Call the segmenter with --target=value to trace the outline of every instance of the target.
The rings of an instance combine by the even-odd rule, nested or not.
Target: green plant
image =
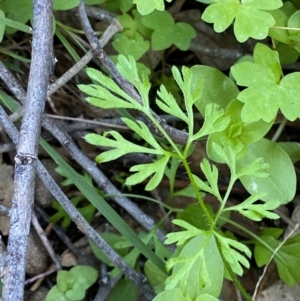
[[[269,229],[261,233],[260,237],[252,235],[254,240],[242,243],[229,233],[224,233],[221,228],[224,222],[230,222],[229,215],[233,210],[254,221],[260,221],[264,218],[275,219],[279,217],[272,210],[293,200],[296,188],[296,177],[293,162],[299,160],[298,145],[291,143],[277,143],[266,138],[278,115],[282,113],[284,120],[293,121],[300,117],[298,83],[300,79],[300,72],[294,72],[284,75],[281,65],[285,62],[293,63],[299,58],[299,3],[277,0],[198,0],[208,5],[202,16],[203,21],[214,24],[215,32],[223,32],[233,23],[234,34],[239,42],[245,42],[249,37],[260,40],[271,37],[273,49],[261,43],[256,44],[252,59],[238,61],[231,69],[233,80],[213,68],[202,66],[172,68],[173,79],[183,95],[183,104],[179,105],[175,97],[167,89],[164,84],[159,87],[155,101],[159,109],[178,118],[184,123],[188,137],[185,146],[177,145],[153,115],[150,106],[149,93],[151,85],[146,72],[141,72],[136,61],[150,49],[150,41],[153,50],[163,50],[174,44],[181,50],[187,50],[195,33],[190,25],[174,21],[173,17],[164,10],[164,1],[126,0],[88,0],[87,4],[100,4],[105,2],[112,7],[119,7],[123,14],[118,17],[124,28],[123,32],[116,35],[113,45],[119,53],[117,67],[120,73],[134,86],[141,96],[141,103],[123,91],[112,79],[93,69],[87,69],[87,73],[95,83],[91,85],[79,85],[80,90],[88,95],[87,101],[93,105],[108,109],[133,109],[146,116],[157,129],[160,138],[152,134],[144,122],[122,117],[125,124],[144,141],[142,145],[126,139],[116,131],[109,131],[103,135],[89,134],[85,138],[89,143],[110,148],[96,157],[98,163],[111,161],[129,153],[142,153],[151,155],[154,162],[131,167],[132,174],[125,180],[125,185],[132,186],[149,179],[145,189],[149,191],[158,187],[164,175],[170,180],[170,195],[188,195],[196,198],[198,202],[178,213],[174,222],[182,231],[168,234],[166,244],[177,244],[177,251],[171,256],[152,233],[142,239],[147,246],[153,238],[155,255],[146,251],[148,259],[145,265],[145,275],[157,294],[155,301],[170,300],[188,301],[217,300],[224,277],[233,280],[247,300],[251,300],[236,277],[242,275],[244,267],[249,267],[250,249],[247,244],[254,243],[254,256],[259,266],[265,265],[273,254],[282,280],[289,284],[300,283],[300,277],[294,263],[298,261],[299,236],[288,239],[280,249],[279,230]],[[107,234],[107,241],[134,267],[141,248],[125,239]],[[210,160],[204,159],[198,165],[206,178],[200,178],[191,172],[188,161],[195,144],[201,139],[207,139],[207,153]],[[237,181],[241,181],[250,196],[238,205],[228,207],[227,202],[233,187]],[[224,195],[220,192],[218,186],[218,170],[212,161],[228,165],[230,172],[229,185]],[[175,176],[180,164],[184,167],[190,183],[188,188],[175,192]],[[213,195],[219,201],[219,209],[215,212],[205,204],[204,193]],[[201,130],[195,131],[194,116],[198,111],[203,116],[204,122]],[[79,3],[61,1],[60,9],[68,9]],[[12,11],[7,2],[0,7],[8,16]],[[162,260],[167,260],[168,275],[161,264]],[[24,13],[24,20],[29,21],[28,13]],[[157,276],[165,285],[155,282]],[[130,284],[121,282],[122,289]],[[112,273],[115,277],[119,272],[115,269]],[[64,45],[73,50],[65,40]],[[104,261],[103,256],[98,253],[98,257]],[[127,248],[135,246],[129,253]],[[77,54],[72,50],[73,58]]]
[[[270,212],[281,204],[290,201],[295,192],[295,174],[292,163],[286,153],[273,143],[263,138],[270,125],[265,126],[264,130],[251,136],[251,131],[242,131],[243,126],[249,125],[245,122],[234,123],[235,114],[241,114],[241,103],[237,106],[232,106],[226,113],[215,104],[209,103],[205,106],[204,123],[202,127],[198,132],[194,133],[194,106],[201,97],[202,89],[201,79],[192,68],[182,67],[182,75],[176,67],[171,68],[173,75],[184,96],[185,112],[178,106],[174,98],[162,84],[157,93],[156,103],[160,109],[181,119],[187,125],[188,139],[186,145],[182,149],[177,146],[153,116],[150,109],[148,93],[150,89],[150,84],[147,78],[139,78],[135,60],[131,57],[127,59],[119,54],[117,67],[119,71],[128,81],[132,83],[141,95],[142,102],[138,103],[123,91],[109,78],[94,69],[87,69],[88,76],[99,85],[79,85],[80,90],[88,94],[87,101],[92,104],[104,108],[122,108],[138,110],[144,115],[159,129],[165,140],[164,144],[159,143],[151,133],[145,123],[123,118],[124,123],[148,143],[148,146],[140,146],[123,138],[117,131],[108,131],[102,136],[94,134],[85,135],[86,142],[112,148],[100,154],[96,159],[98,163],[110,161],[128,153],[140,152],[155,155],[157,159],[152,163],[135,165],[130,170],[133,174],[126,179],[126,185],[135,185],[150,177],[146,190],[153,190],[158,186],[172,158],[182,163],[186,171],[207,223],[205,229],[198,228],[181,219],[173,220],[174,223],[185,231],[168,234],[166,243],[177,243],[179,252],[176,257],[170,259],[167,263],[167,269],[172,271],[172,275],[167,279],[165,291],[158,295],[155,300],[160,300],[181,294],[184,300],[201,300],[209,295],[213,298],[217,298],[220,293],[225,267],[233,280],[238,283],[235,274],[242,275],[243,270],[242,266],[249,267],[248,259],[251,253],[247,246],[229,237],[225,237],[218,229],[217,223],[221,215],[226,212],[235,210],[253,220],[258,221],[265,217],[273,219],[278,218],[277,214]],[[220,161],[227,164],[231,172],[231,176],[226,195],[222,197],[218,188],[218,169],[206,159],[199,165],[206,178],[206,182],[191,173],[188,163],[188,157],[192,150],[192,143],[204,137],[220,134],[225,131],[235,133],[235,138],[243,133],[250,140],[225,138],[211,140],[209,146]],[[240,178],[251,196],[238,206],[224,207],[234,184]],[[215,213],[209,212],[200,194],[200,190],[214,195],[220,201],[220,210]],[[264,182],[271,178],[278,186],[283,178],[289,183],[288,187],[279,186],[282,191],[274,200],[265,190],[270,186],[270,182]],[[290,166],[283,177],[276,169],[278,157],[286,167]],[[255,147],[258,142],[260,147]],[[166,144],[172,146],[166,148]]]
[[[91,222],[96,209],[87,199],[83,194],[77,196],[70,199],[71,202],[83,216],[89,223]],[[55,199],[52,203],[52,207],[58,211],[50,217],[50,222],[56,223],[62,220],[61,223],[63,228],[67,228],[71,223],[71,219],[67,213],[59,203]],[[85,172],[83,178],[90,187],[93,190],[101,196],[101,192],[94,187],[93,185],[91,176]],[[68,177],[60,184],[63,186],[68,186],[74,184],[72,180]],[[63,170],[57,166],[56,172],[65,177]],[[82,207],[79,207],[79,203],[83,204]]]
[[[70,301],[83,300],[87,289],[95,283],[98,277],[98,272],[93,268],[89,266],[83,266],[77,265],[79,266],[74,267],[68,271],[63,270],[58,272],[57,277],[57,284],[47,293],[46,301],[55,301],[59,300],[64,301]]]

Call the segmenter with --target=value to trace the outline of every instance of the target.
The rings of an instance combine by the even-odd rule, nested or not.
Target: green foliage
[[[258,157],[264,157],[264,164],[268,164],[267,172],[270,174],[266,177],[254,177],[250,175],[245,175],[240,178],[246,189],[252,194],[262,191],[266,193],[266,195],[260,198],[266,202],[272,201],[273,202],[277,202],[281,204],[285,204],[291,201],[295,195],[296,187],[296,176],[294,167],[289,157],[277,144],[266,139],[262,139],[255,143],[249,145],[247,153],[244,157],[237,162],[238,171],[246,166]]]
[[[101,85],[79,85],[79,89],[88,94],[87,101],[94,105],[106,108],[133,108],[139,111],[153,123],[164,138],[164,143],[152,135],[144,122],[123,118],[126,125],[145,142],[137,144],[127,140],[118,132],[110,131],[102,135],[88,134],[85,138],[89,143],[110,147],[110,150],[102,152],[96,159],[98,162],[109,161],[126,154],[140,152],[154,156],[154,162],[147,164],[141,164],[131,167],[130,171],[134,173],[126,179],[126,185],[135,185],[149,178],[146,190],[154,190],[160,182],[164,174],[172,181],[180,160],[185,168],[199,205],[190,205],[172,222],[185,230],[168,234],[165,243],[170,244],[177,243],[177,252],[167,262],[167,269],[173,273],[167,279],[163,272],[159,271],[160,279],[166,279],[164,288],[155,282],[147,267],[147,274],[158,294],[155,300],[170,298],[177,300],[203,300],[207,298],[213,300],[219,296],[225,271],[224,267],[230,268],[233,274],[242,275],[244,267],[249,267],[248,259],[251,255],[249,248],[231,237],[227,237],[217,228],[220,216],[232,211],[236,211],[255,221],[259,221],[264,218],[275,219],[279,216],[271,211],[280,205],[288,202],[294,197],[296,178],[292,162],[286,153],[275,143],[263,138],[274,122],[274,118],[268,122],[261,120],[248,121],[243,119],[242,115],[245,104],[236,99],[239,94],[237,87],[230,79],[210,68],[202,68],[198,65],[191,68],[183,67],[181,72],[176,67],[172,68],[173,77],[183,95],[183,109],[178,105],[173,95],[162,84],[157,92],[156,103],[161,110],[182,120],[186,125],[189,136],[185,147],[178,147],[172,140],[152,115],[149,103],[150,84],[147,78],[139,75],[134,58],[119,55],[117,66],[120,73],[133,84],[143,99],[139,104],[120,89],[112,80],[96,70],[87,69],[89,76]],[[227,164],[231,172],[227,193],[222,197],[218,185],[218,168],[205,159],[199,164],[206,181],[191,173],[186,159],[193,150],[192,143],[209,135],[208,149],[212,159]],[[225,207],[234,183],[240,179],[250,194],[246,200],[235,206]],[[220,203],[220,209],[215,213],[205,205],[199,190],[215,196]],[[205,122],[200,130],[194,131],[194,116],[195,106],[201,111]],[[208,78],[222,84],[217,85],[212,95],[205,91],[204,83]],[[204,92],[211,97],[204,106],[200,100]],[[269,69],[276,69],[271,57],[266,64]],[[216,98],[220,105],[213,103]],[[224,86],[229,88],[224,94]],[[170,146],[166,147],[166,141]]]
[[[108,233],[100,234],[124,259],[129,265],[138,270],[137,260],[141,253],[147,257],[144,272],[157,295],[154,301],[216,301],[220,293],[224,276],[229,277],[240,287],[235,275],[242,276],[244,268],[249,268],[250,249],[230,234],[221,232],[223,218],[233,212],[237,212],[254,221],[279,218],[272,210],[293,200],[296,189],[296,176],[293,163],[300,159],[298,143],[275,143],[265,138],[274,124],[279,111],[291,122],[300,117],[300,72],[294,72],[284,75],[280,64],[294,62],[300,57],[299,2],[292,1],[270,0],[196,0],[208,5],[201,17],[205,22],[212,23],[216,32],[224,32],[232,23],[235,36],[240,43],[252,38],[260,40],[271,36],[273,49],[259,42],[255,45],[253,57],[247,56],[238,61],[230,70],[233,80],[214,68],[203,66],[183,67],[179,69],[173,65],[171,77],[161,76],[156,95],[150,93],[149,69],[135,62],[141,58],[150,50],[159,51],[174,45],[181,50],[188,50],[196,33],[191,25],[175,21],[172,15],[166,10],[164,0],[85,0],[86,5],[103,5],[123,13],[117,18],[125,30],[115,35],[112,45],[120,54],[116,60],[117,69],[136,89],[142,100],[138,102],[121,89],[113,80],[97,70],[88,68],[87,73],[94,84],[78,86],[81,91],[88,95],[87,100],[91,105],[106,109],[128,109],[137,111],[155,126],[158,135],[153,135],[145,122],[123,117],[123,121],[136,137],[129,140],[116,131],[109,131],[101,135],[89,134],[84,137],[88,143],[108,148],[96,157],[97,163],[108,162],[128,154],[141,153],[152,156],[153,162],[130,167],[131,175],[125,179],[125,185],[132,186],[148,180],[144,190],[155,190],[165,176],[170,180],[170,196],[183,195],[196,198],[197,202],[178,212],[174,223],[180,231],[167,234],[166,244],[176,244],[176,252],[172,255],[153,233],[136,235],[102,198],[98,191],[93,188],[90,178],[76,174],[44,141],[40,142],[66,171],[66,184],[75,184],[87,197],[79,196],[70,201],[76,206],[87,199],[92,203],[77,209],[90,221],[96,207],[124,236]],[[267,265],[273,254],[281,279],[289,284],[300,283],[299,264],[299,235],[288,239],[278,250],[280,230],[266,229],[260,238],[254,240],[254,256],[259,266]],[[84,298],[86,289],[96,281],[97,273],[93,268],[77,266],[68,272],[64,271],[59,272],[56,286],[49,293],[46,300],[80,300]],[[18,0],[0,2],[0,38],[17,30],[30,31],[26,24],[32,16],[32,1],[24,0],[21,7]],[[177,145],[153,115],[150,106],[153,100],[161,111],[179,118],[189,136],[184,146]],[[116,286],[107,300],[136,300],[138,290],[125,277]],[[203,159],[199,164],[200,177],[192,173],[189,164],[189,156],[193,153],[196,142],[207,138],[206,148],[209,159]],[[235,182],[240,180],[250,195],[238,204],[229,207],[227,203]],[[228,187],[224,194],[219,191],[219,170],[212,162],[226,164],[230,171]],[[190,183],[188,187],[175,192],[175,176],[179,166],[184,167]],[[68,10],[78,5],[79,0],[54,0],[54,10]],[[78,60],[79,56],[64,35],[61,26],[55,32],[74,59]],[[70,219],[58,203],[54,203],[57,213],[52,217],[53,221],[63,220],[63,225],[68,226]],[[210,194],[218,200],[219,207],[215,212],[204,201],[205,194]],[[111,266],[113,265],[98,248],[91,243],[93,251],[100,260]],[[204,122],[199,130],[194,123],[194,114],[200,112]],[[0,92],[0,100],[9,105],[12,99]],[[115,267],[109,275],[113,278],[121,273]],[[164,269],[164,260],[170,276]],[[240,92],[238,86],[244,87]]]
[[[95,206],[89,202],[84,195],[80,195],[70,199],[71,202],[83,216],[88,222],[91,222],[93,217],[96,210]],[[61,224],[63,228],[67,228],[71,222],[71,218],[59,203],[56,200],[52,202],[52,207],[58,211],[50,217],[50,222],[57,223],[61,220]],[[85,172],[83,178],[90,187],[92,189],[97,193],[101,195],[101,192],[94,187],[93,185],[91,176]],[[63,186],[68,186],[74,183],[71,178],[66,177],[66,179],[60,184]],[[66,176],[61,168],[58,167],[54,170],[62,176]],[[84,206],[79,207],[79,202]]]
[[[215,32],[224,32],[231,24],[234,20],[234,32],[236,37],[239,42],[245,42],[250,37],[260,40],[266,38],[268,34],[269,28],[275,24],[275,20],[270,13],[265,11],[277,9],[283,5],[282,0],[255,0],[251,1],[229,0],[214,0],[212,4],[207,7],[202,16],[203,20],[209,23],[213,23]]]
[[[204,115],[206,105],[210,103],[215,103],[219,105],[219,107],[225,110],[227,106],[231,101],[237,97],[239,91],[234,82],[228,77],[218,70],[214,68],[206,66],[200,65],[196,65],[191,68],[193,75],[193,80],[192,89],[196,89],[200,78],[201,79],[202,85],[202,92],[199,98],[195,103],[195,105],[202,115]]]
[[[275,252],[275,251],[281,243],[281,242],[278,238],[282,231],[281,229],[271,229],[271,228],[262,232],[260,240],[255,240],[254,257],[259,267],[268,263],[272,255],[275,253],[274,259],[278,270],[279,275],[282,280],[289,285],[293,285],[300,282],[300,273],[299,268],[300,260],[299,256],[300,238],[300,234],[294,235],[296,236],[290,238]]]
[[[109,233],[103,232],[105,233],[101,233],[101,237],[120,255],[123,257],[127,255],[128,253],[128,240],[121,236],[113,233]],[[91,241],[89,241],[93,252],[97,258],[106,264],[110,266],[114,265],[112,263],[100,249]]]
[[[143,15],[147,15],[154,11],[155,9],[160,11],[164,11],[165,7],[164,2],[164,0],[133,0],[133,3],[135,3],[140,14]],[[166,0],[167,2],[171,2],[173,0]]]
[[[74,267],[69,271],[65,271],[63,270],[58,272],[57,277],[57,284],[47,293],[46,301],[53,301],[62,300],[60,301],[82,300],[85,296],[86,290],[95,283],[98,277],[98,273],[97,270],[89,266],[81,266],[79,265]]]
[[[125,300],[135,301],[138,297],[139,291],[136,285],[131,282],[130,280],[122,278],[112,290],[106,299],[106,301]]]
[[[242,120],[248,123],[262,119],[267,122],[272,121],[276,116],[279,108],[288,120],[293,121],[300,116],[300,104],[299,97],[300,89],[297,84],[300,79],[300,73],[296,71],[285,76],[281,79],[282,70],[277,52],[270,49],[264,45],[259,43],[255,46],[254,53],[254,63],[248,62],[243,62],[233,66],[231,71],[238,84],[247,88],[240,92],[238,96],[239,100],[245,103],[241,114]]]
[[[181,50],[186,50],[189,48],[191,41],[196,35],[194,28],[189,24],[182,22],[175,22],[171,14],[166,11],[155,10],[148,13],[146,15],[139,10],[133,10],[118,17],[118,19],[124,29],[123,31],[115,35],[112,45],[118,52],[126,56],[131,55],[137,60],[141,58],[150,48],[150,44],[147,39],[151,38],[151,43],[152,49],[156,51],[160,50],[164,50],[168,48],[173,44]],[[143,1],[143,5],[148,5],[147,1]],[[151,6],[153,9],[153,0]]]
[[[173,44],[181,50],[186,50],[189,48],[191,39],[196,38],[196,33],[192,26],[188,24],[181,22],[175,23],[173,18],[169,12],[165,11],[155,11],[150,14],[146,16],[142,17],[141,21],[144,26],[150,28],[154,30],[151,36],[152,49],[157,51],[169,48]],[[164,30],[160,29],[164,28]]]
[[[56,10],[68,10],[74,8],[79,5],[79,0],[66,0],[60,1],[62,0],[53,0],[53,9]]]
[[[91,222],[96,209],[92,204],[88,203],[82,206],[83,207],[77,207],[80,202],[86,201],[86,200],[85,196],[81,195],[70,199],[71,202],[83,216],[88,222]],[[56,209],[58,212],[51,216],[50,221],[50,222],[57,223],[61,220],[61,225],[63,228],[67,228],[70,224],[71,223],[71,219],[69,215],[67,213],[57,201],[52,202],[52,208]]]

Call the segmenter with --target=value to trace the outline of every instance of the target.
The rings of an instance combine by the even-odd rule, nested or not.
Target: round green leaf
[[[247,154],[237,162],[237,171],[248,165],[259,157],[263,158],[265,163],[269,164],[269,168],[267,171],[270,176],[263,178],[259,178],[251,176],[243,176],[240,181],[251,195],[258,192],[265,192],[266,196],[261,199],[267,202],[276,201],[285,204],[291,201],[295,195],[296,187],[296,176],[294,167],[288,155],[277,144],[266,139],[262,139],[248,146]]]
[[[287,26],[291,28],[299,28],[300,26],[300,11],[298,10],[289,18]],[[295,36],[299,36],[300,34],[298,30],[293,30],[289,29],[288,31],[290,35]]]
[[[270,10],[270,14],[274,17],[276,23],[275,23],[274,27],[287,27],[287,23],[290,16],[296,11],[292,3],[288,1],[289,2],[285,2],[281,8],[271,11]],[[269,31],[269,36],[276,40],[286,44],[290,44],[291,42],[288,36],[289,36],[289,32],[287,30],[283,30],[278,28],[270,28]]]
[[[190,25],[182,22],[179,22],[175,24],[174,29],[174,35],[175,39],[174,43],[180,50],[185,51],[189,49],[191,42],[192,39],[196,37],[196,32],[194,28]]]
[[[82,289],[86,289],[96,282],[98,275],[98,273],[96,269],[90,266],[78,265],[74,267],[69,271],[75,278],[76,279],[76,283],[80,283],[81,290]]]
[[[45,301],[71,301],[59,290],[57,285],[51,288],[51,289],[48,293],[46,297]]]
[[[289,156],[293,163],[294,163],[300,160],[300,143],[296,142],[279,142],[278,144]]]
[[[220,108],[225,109],[230,102],[237,97],[239,91],[237,87],[233,81],[228,77],[218,70],[214,68],[206,66],[195,65],[191,68],[193,75],[192,82],[192,86],[201,78],[203,88],[202,93],[199,99],[194,103],[202,115],[204,116],[205,110],[206,105],[210,103],[214,103],[218,104]],[[196,89],[197,87],[193,88]]]
[[[286,93],[282,95],[284,96],[279,99],[279,105],[281,110],[284,115],[288,120],[292,121],[296,120],[296,118],[300,117],[300,97],[299,99],[300,92],[300,88],[299,84],[300,78],[300,72],[294,72],[287,75],[281,80],[279,90],[280,88],[283,93]]]
[[[58,272],[57,277],[57,286],[60,291],[64,293],[69,289],[71,289],[76,281],[75,278],[69,271],[62,270]]]

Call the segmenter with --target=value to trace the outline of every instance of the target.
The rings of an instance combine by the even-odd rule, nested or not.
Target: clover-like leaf
[[[282,6],[282,0],[254,0],[250,1],[230,0],[215,0],[213,4],[209,5],[204,12],[202,16],[203,20],[209,23],[213,23],[216,32],[223,32],[228,28],[235,19],[234,26],[234,32],[236,37],[239,42],[245,42],[250,37],[257,39],[263,39],[267,37],[269,28],[275,24],[275,21],[271,14],[264,10],[274,10]]]
[[[146,16],[142,17],[141,21],[143,25],[153,30],[151,37],[152,48],[157,51],[169,48],[173,44],[183,51],[188,49],[190,45],[191,40],[196,37],[196,33],[193,27],[189,24],[180,22],[176,23],[170,13],[166,11],[159,11],[157,10]]]
[[[254,221],[261,221],[263,218],[276,219],[280,217],[275,213],[269,211],[277,208],[280,204],[279,202],[264,202],[262,205],[261,203],[255,204],[254,203],[259,200],[267,194],[263,192],[259,192],[259,193],[253,195],[249,197],[243,202],[237,205],[228,207],[229,208],[224,209],[224,211],[230,211],[234,210]]]
[[[164,2],[164,0],[134,0],[133,3],[135,3],[140,14],[143,15],[147,15],[154,11],[155,9],[160,11],[164,11],[165,7]],[[173,0],[166,0],[167,2],[171,2]]]
[[[216,240],[217,238],[219,242],[221,247],[221,251],[228,263],[231,267],[234,273],[241,276],[243,274],[243,270],[241,264],[246,267],[249,268],[249,262],[245,256],[235,250],[236,249],[244,253],[247,257],[251,257],[251,252],[249,248],[245,245],[234,240],[223,236],[215,232]]]
[[[125,55],[126,56],[131,55],[133,56],[135,60],[139,60],[149,49],[150,45],[149,41],[144,40],[143,36],[139,33],[137,32],[133,32],[129,30],[124,30],[123,32],[119,33],[118,33],[114,36],[114,40],[112,43],[113,47],[121,54]]]
[[[69,273],[74,276],[75,280],[75,284],[73,288],[75,290],[76,290],[73,295],[73,299],[69,298],[72,300],[76,300],[75,298],[77,295],[77,300],[81,300],[85,295],[85,290],[89,288],[90,286],[96,282],[98,275],[98,271],[94,268],[89,266],[77,265],[70,270]],[[80,291],[82,295],[81,299],[78,297],[80,293]],[[66,295],[71,292],[67,291]]]
[[[142,164],[136,165],[130,168],[130,172],[137,172],[127,178],[125,184],[131,186],[131,185],[135,185],[142,182],[147,178],[151,176],[152,176],[145,188],[147,191],[154,190],[160,183],[163,177],[165,168],[168,163],[170,156],[166,153],[165,156],[158,160],[152,163],[146,164]]]
[[[233,66],[230,70],[240,86],[248,87],[238,94],[238,99],[246,104],[242,110],[242,117],[243,121],[248,123],[257,121],[262,119],[267,122],[272,121],[276,116],[279,108],[288,120],[294,121],[300,114],[300,86],[296,84],[300,79],[300,73],[296,71],[285,76],[280,80],[281,74],[281,68],[278,53],[270,49],[266,46],[262,44],[256,44],[254,51],[254,63],[248,62],[243,62]]]

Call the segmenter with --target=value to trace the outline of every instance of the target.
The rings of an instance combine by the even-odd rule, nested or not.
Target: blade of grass
[[[127,224],[109,204],[98,194],[94,190],[90,189],[90,186],[81,175],[76,172],[45,140],[40,137],[40,144],[47,152],[52,158],[63,170],[66,176],[73,181],[74,184],[82,193],[101,213],[113,226],[137,248],[142,254],[156,265],[163,271],[165,272],[165,266],[162,260],[147,246],[142,242],[131,228]]]
[[[80,60],[80,56],[78,55],[76,51],[71,45],[69,42],[61,32],[59,28],[57,26],[55,32],[56,35],[64,46],[75,61],[78,62]]]
[[[109,204],[98,194],[94,190],[90,189],[90,186],[83,177],[83,176],[79,174],[56,152],[44,139],[40,138],[40,144],[47,152],[52,158],[63,170],[66,176],[73,181],[74,184],[81,192],[113,226],[137,248],[144,256],[158,266],[162,271],[166,272],[164,262],[146,245],[142,242],[131,228],[127,224]],[[2,91],[0,91],[0,99],[3,104],[13,112],[19,108],[19,104],[13,99]]]

